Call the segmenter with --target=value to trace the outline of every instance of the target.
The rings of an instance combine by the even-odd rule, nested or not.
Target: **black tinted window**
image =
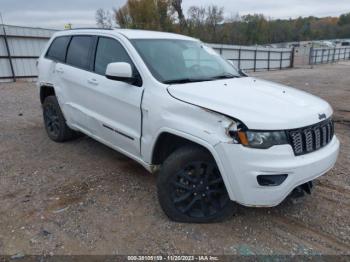
[[[90,62],[89,60],[90,56],[90,52],[93,40],[93,38],[89,36],[74,36],[72,39],[68,48],[67,57],[66,63],[83,69],[89,69]]]
[[[62,62],[66,61],[65,60],[66,52],[67,48],[70,38],[69,36],[64,36],[66,37],[58,37],[54,39],[47,53],[46,57],[48,58]]]
[[[130,58],[125,50],[119,42],[115,40],[108,38],[101,37],[99,39],[96,54],[94,71],[99,74],[104,75],[106,70],[106,68],[109,63],[118,62],[126,62],[132,65],[131,59]]]

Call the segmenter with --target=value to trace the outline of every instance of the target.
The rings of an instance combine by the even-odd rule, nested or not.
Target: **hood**
[[[218,112],[242,121],[249,129],[264,130],[278,130],[291,129],[308,126],[319,122],[323,120],[320,115],[330,117],[333,113],[329,104],[320,98],[299,90],[275,83],[250,77],[245,77],[213,81],[172,85],[167,88],[170,95],[179,100],[205,108]]]

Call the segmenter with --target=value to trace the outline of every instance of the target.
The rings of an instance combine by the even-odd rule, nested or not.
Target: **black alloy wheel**
[[[189,163],[186,167],[180,170],[173,178],[171,190],[172,200],[175,207],[182,213],[195,218],[203,218],[214,215],[224,207],[230,200],[226,191],[226,189],[221,176],[215,163],[197,162]]]
[[[194,145],[192,146],[187,146],[178,149],[174,152],[164,161],[157,179],[158,198],[161,206],[166,215],[171,219],[178,222],[201,223],[208,223],[221,221],[234,214],[234,203],[230,199],[220,172],[215,161],[209,152],[203,148]]]
[[[66,121],[63,115],[56,97],[53,96],[46,97],[42,106],[43,108],[43,117],[45,128],[50,139],[56,142],[64,142],[81,136],[81,133],[75,131],[71,129],[67,126]]]
[[[60,126],[59,117],[58,113],[56,109],[52,104],[48,104],[45,108],[44,113],[43,111],[44,117],[44,122],[46,126],[46,129],[49,134],[50,135],[57,138],[60,132]]]

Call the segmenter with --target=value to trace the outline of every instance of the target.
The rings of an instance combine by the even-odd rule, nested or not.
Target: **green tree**
[[[338,24],[341,26],[350,24],[350,13],[346,13],[348,14],[342,14],[339,18]]]
[[[167,0],[128,0],[126,4],[120,8],[115,10],[115,19],[117,24],[122,28],[134,28],[154,30],[163,31],[173,31],[174,19],[172,15],[170,2]]]
[[[188,9],[187,16],[183,15],[182,0],[128,0],[126,4],[118,9],[114,10],[115,19],[118,25],[123,28],[133,28],[157,30],[162,31],[177,32],[198,38],[205,42],[233,44],[247,45],[266,44],[296,41],[343,38],[350,38],[350,13],[344,14],[339,17],[331,17],[319,18],[310,16],[304,18],[300,17],[296,19],[267,19],[263,14],[251,14],[241,17],[237,16],[228,19],[224,17],[224,8],[214,5],[208,7],[192,6]],[[104,24],[104,13],[100,10],[96,15],[96,19],[99,24]]]

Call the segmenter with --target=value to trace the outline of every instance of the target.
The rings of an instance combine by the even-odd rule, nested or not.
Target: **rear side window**
[[[94,71],[99,74],[104,75],[108,64],[110,63],[117,62],[126,62],[132,65],[133,67],[133,64],[129,56],[123,46],[116,40],[110,38],[100,37],[99,39],[97,48],[96,53]]]
[[[90,67],[90,55],[91,49],[93,42],[93,38],[90,36],[74,36],[71,41],[68,48],[67,55],[66,63],[68,64],[79,68],[88,70]]]
[[[46,55],[47,58],[61,62],[65,62],[66,53],[68,44],[70,39],[70,36],[62,36],[64,37],[59,37],[55,38],[50,46]]]

